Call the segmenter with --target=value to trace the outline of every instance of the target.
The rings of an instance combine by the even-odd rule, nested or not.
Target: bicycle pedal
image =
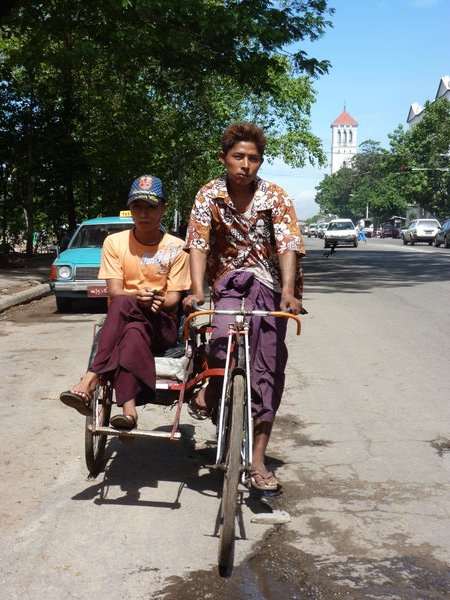
[[[225,467],[222,463],[220,464],[209,464],[205,465],[205,468],[212,470],[220,470],[225,471]]]

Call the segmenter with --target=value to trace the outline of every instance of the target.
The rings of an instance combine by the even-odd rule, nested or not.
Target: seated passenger
[[[91,398],[101,375],[107,375],[112,381],[115,389],[117,405],[123,409],[123,414],[114,415],[110,421],[111,426],[122,429],[133,429],[137,424],[136,406],[152,401],[154,395],[156,378],[153,351],[161,352],[177,343],[177,309],[183,292],[190,288],[188,256],[183,250],[184,241],[160,230],[161,219],[166,210],[161,179],[144,174],[133,182],[127,202],[134,222],[134,228],[109,235],[104,242],[99,277],[106,280],[109,298],[108,314],[99,335],[97,353],[87,372],[76,386],[60,395],[60,400],[84,415],[92,415]]]

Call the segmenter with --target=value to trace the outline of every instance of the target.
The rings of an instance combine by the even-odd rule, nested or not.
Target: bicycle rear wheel
[[[241,470],[242,450],[244,430],[245,377],[241,374],[236,374],[232,380],[231,395],[231,404],[227,432],[227,445],[220,517],[220,532],[218,562],[220,576],[228,576],[233,566],[235,535],[235,525],[238,488]]]
[[[85,441],[85,461],[90,475],[96,475],[99,471],[101,466],[107,439],[107,434],[92,433],[93,420],[93,416],[86,416]],[[111,413],[113,389],[109,383],[105,385],[97,385],[92,402],[94,409],[97,408],[98,420],[98,426],[108,426]]]

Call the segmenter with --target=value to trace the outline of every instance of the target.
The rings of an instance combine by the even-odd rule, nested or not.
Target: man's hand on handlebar
[[[302,304],[302,300],[296,298],[291,294],[285,293],[281,295],[280,307],[281,311],[288,312],[294,315],[303,314],[307,314],[307,311],[303,308]]]
[[[185,313],[187,313],[192,312],[196,310],[194,306],[193,307],[193,303],[195,303],[200,306],[204,304],[205,299],[203,294],[189,294],[183,301],[183,309]]]

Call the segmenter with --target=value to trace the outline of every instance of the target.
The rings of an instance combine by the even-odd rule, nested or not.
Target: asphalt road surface
[[[448,363],[450,250],[420,245],[405,248],[399,240],[372,240],[358,248],[339,248],[330,256],[319,239],[307,239],[305,315],[300,339],[289,326],[290,359],[286,391],[269,449],[269,461],[283,485],[283,492],[272,504],[272,510],[288,512],[291,522],[281,525],[253,523],[271,510],[258,495],[242,489],[236,548],[236,566],[230,579],[219,578],[216,567],[220,477],[206,468],[213,459],[214,431],[210,423],[193,421],[185,412],[182,418],[185,443],[141,440],[126,446],[113,437],[108,443],[106,469],[94,480],[88,480],[84,460],[84,418],[58,401],[59,393],[72,385],[84,371],[97,315],[90,305],[68,315],[57,314],[52,296],[0,315],[2,445],[0,515],[1,598],[142,599],[323,599],[334,598],[425,599],[447,598],[450,587],[450,437]],[[140,420],[152,426],[170,425],[173,413],[160,406],[142,410]]]

